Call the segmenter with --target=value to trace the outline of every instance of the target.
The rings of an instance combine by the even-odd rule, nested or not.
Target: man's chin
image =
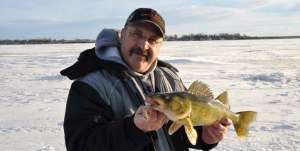
[[[131,65],[130,65],[133,71],[134,70],[136,72],[140,73],[144,73],[148,71],[151,65],[150,66],[148,61],[147,61],[145,56],[137,55],[133,55],[135,56],[131,56],[135,58],[131,58]]]
[[[149,66],[148,63],[144,62],[137,62],[131,66],[132,70],[134,70],[136,72],[140,73],[144,73],[148,71],[149,70]]]

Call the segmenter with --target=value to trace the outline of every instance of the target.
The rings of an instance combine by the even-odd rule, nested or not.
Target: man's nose
[[[146,50],[150,48],[150,44],[147,39],[140,39],[139,44],[140,48],[143,48],[143,50]]]

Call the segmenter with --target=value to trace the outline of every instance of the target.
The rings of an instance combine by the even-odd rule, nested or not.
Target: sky
[[[70,39],[83,38],[94,39],[103,28],[110,28],[121,29],[130,13],[137,8],[142,7],[152,8],[158,11],[164,17],[166,24],[166,35],[172,35],[176,34],[179,35],[193,33],[213,34],[226,33],[236,33],[245,34],[251,36],[287,36],[300,35],[300,0],[171,0],[173,1],[162,0],[69,0],[0,0],[0,39],[28,39],[37,38]]]

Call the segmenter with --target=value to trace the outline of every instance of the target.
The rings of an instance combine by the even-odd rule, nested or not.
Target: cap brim
[[[140,23],[144,23],[144,22],[153,24],[158,30],[163,38],[165,37],[165,35],[163,31],[160,27],[159,25],[152,21],[148,20],[138,20],[140,21],[131,22],[131,24]]]

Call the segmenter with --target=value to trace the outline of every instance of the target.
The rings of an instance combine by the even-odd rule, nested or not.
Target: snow
[[[249,137],[244,140],[238,139],[232,125],[224,140],[213,150],[218,151],[237,150],[241,151],[256,150],[268,151],[275,150],[300,150],[300,121],[299,117],[300,111],[300,39],[282,39],[280,40],[257,40],[223,41],[177,42],[165,42],[160,53],[160,59],[170,62],[180,70],[180,75],[187,86],[194,80],[200,80],[208,84],[216,95],[227,89],[229,93],[231,110],[235,112],[246,110],[253,110],[258,112],[257,121],[251,125]],[[66,100],[71,81],[59,74],[60,70],[74,63],[81,51],[94,46],[94,44],[55,44],[50,45],[0,45],[0,52],[0,145],[1,151],[65,151],[63,128],[63,122]]]

